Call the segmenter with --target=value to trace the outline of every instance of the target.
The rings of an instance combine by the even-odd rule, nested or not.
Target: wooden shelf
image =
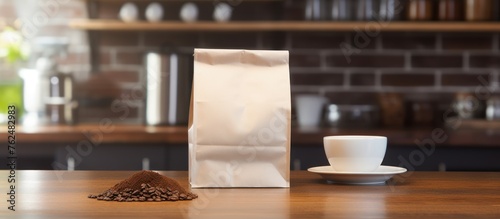
[[[185,0],[84,0],[82,1],[92,2],[90,1],[97,2],[154,2],[152,1],[159,2],[214,2],[214,0],[193,0],[189,1]],[[283,1],[285,0],[243,0],[246,2],[274,2]],[[220,1],[223,2],[228,2],[226,1]]]
[[[208,21],[202,21],[189,23],[178,21],[169,21],[153,23],[144,21],[134,22],[124,22],[117,20],[91,19],[85,19],[81,20],[74,20],[69,23],[70,27],[78,29],[101,31],[204,31],[353,31],[357,30],[364,31],[367,29],[370,31],[388,31],[401,32],[405,31],[416,32],[500,32],[500,22],[402,22],[391,22],[387,23],[367,22],[318,22],[296,21],[235,21],[224,23],[220,23]]]

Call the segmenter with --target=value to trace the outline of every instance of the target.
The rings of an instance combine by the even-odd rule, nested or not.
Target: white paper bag
[[[288,51],[233,50],[195,49],[194,58],[194,66],[193,89],[190,112],[189,131],[189,178],[191,187],[289,187],[290,157],[290,128],[291,106]]]

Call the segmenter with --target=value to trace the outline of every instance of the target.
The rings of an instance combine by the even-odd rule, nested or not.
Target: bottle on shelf
[[[327,18],[327,1],[325,0],[307,0],[305,3],[305,9],[304,14],[305,20],[326,20]]]
[[[433,16],[433,1],[429,0],[409,0],[408,5],[407,13],[408,17],[408,20],[415,21],[425,21],[432,20]]]
[[[356,3],[356,20],[363,21],[367,21],[376,19],[377,14],[376,13],[378,8],[376,2],[377,4],[377,1],[371,0],[357,0]]]
[[[352,6],[351,0],[332,0],[331,9],[331,19],[333,20],[342,21],[351,20],[352,18]]]
[[[380,0],[380,4],[379,11],[380,20],[390,21],[393,20],[399,20],[401,17],[402,12],[403,14],[404,5],[402,1],[400,0]]]
[[[465,8],[466,14],[465,12],[465,17],[467,21],[485,21],[492,20],[493,14],[492,16],[493,8],[493,2],[490,0],[466,0]]]
[[[438,15],[439,20],[444,21],[454,21],[463,20],[463,16],[464,16],[463,12],[464,7],[463,0],[440,0],[439,2]]]

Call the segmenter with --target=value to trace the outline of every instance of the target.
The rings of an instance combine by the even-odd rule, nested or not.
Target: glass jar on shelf
[[[432,20],[433,18],[433,1],[431,0],[409,0],[407,7],[407,14],[408,20],[415,21],[425,21]]]
[[[352,13],[353,5],[351,0],[332,0],[331,3],[331,19],[333,20],[340,21],[344,21],[351,20],[352,18]]]
[[[402,16],[404,5],[402,1],[400,0],[380,0],[379,5],[379,12],[380,20],[390,21],[393,20],[400,20]]]
[[[313,21],[320,20],[326,20],[328,16],[327,15],[327,0],[306,0],[305,3],[305,7],[304,16],[305,20],[309,20]]]
[[[493,16],[493,4],[492,0],[466,0],[465,9],[465,19],[468,21],[487,21],[492,20]]]
[[[464,15],[463,11],[464,7],[463,0],[440,0],[439,2],[438,15],[439,20],[444,21],[454,21],[463,20]]]
[[[356,3],[355,9],[356,13],[356,20],[363,21],[376,20],[378,15],[378,5],[378,1],[372,0],[357,0]]]

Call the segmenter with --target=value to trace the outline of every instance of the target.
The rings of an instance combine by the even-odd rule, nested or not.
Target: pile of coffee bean
[[[188,200],[192,200],[193,198],[197,198],[197,195],[188,193],[189,194],[181,193],[177,190],[173,190],[169,187],[165,188],[158,187],[154,187],[148,184],[143,183],[141,186],[141,190],[134,190],[127,188],[120,192],[116,191],[110,190],[98,195],[90,195],[87,197],[99,200],[110,201],[128,202],[137,201],[141,202],[148,201],[169,201]]]
[[[117,184],[113,187],[98,195],[89,195],[88,198],[106,201],[133,202],[141,202],[150,201],[150,202],[190,200],[194,199],[198,197],[196,194],[188,192],[175,181],[172,179],[152,171],[142,171],[133,175],[129,178]]]

